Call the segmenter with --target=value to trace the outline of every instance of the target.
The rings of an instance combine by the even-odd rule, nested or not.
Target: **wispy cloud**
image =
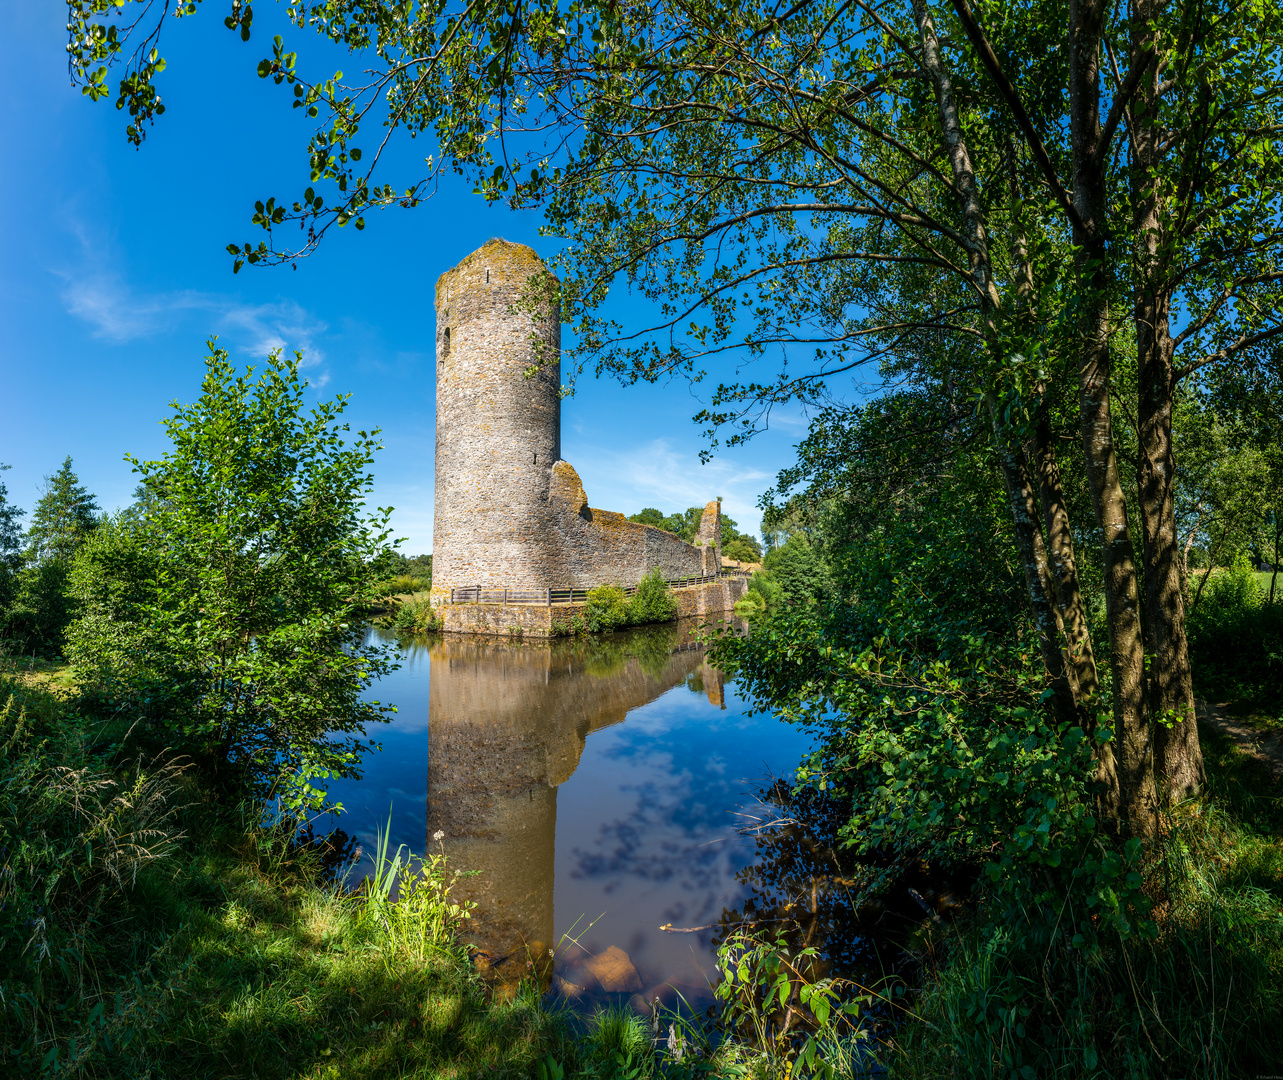
[[[601,508],[633,513],[645,506],[654,506],[666,512],[703,504],[720,495],[723,499],[723,511],[733,518],[743,530],[754,531],[760,523],[760,513],[755,504],[760,493],[774,475],[753,467],[746,468],[717,457],[705,465],[701,465],[693,453],[677,451],[666,439],[656,439],[623,453],[610,451],[595,453],[591,461],[570,461],[580,473],[591,504]]]
[[[63,274],[65,285],[62,298],[68,312],[91,325],[95,336],[117,343],[124,343],[145,338],[164,331],[173,325],[182,312],[208,309],[208,298],[201,294],[186,290],[162,295],[140,296],[133,294],[116,276],[99,274],[77,277]]]
[[[233,296],[189,290],[155,293],[135,291],[117,275],[96,273],[80,275],[64,274],[62,298],[68,312],[89,324],[93,335],[120,345],[172,332],[200,316],[202,333],[214,333],[236,350],[256,359],[274,350],[303,352],[303,368],[314,369],[323,364],[327,356],[318,343],[328,328],[325,322],[291,299],[250,305]],[[314,371],[309,379],[317,389],[329,382],[328,371]]]

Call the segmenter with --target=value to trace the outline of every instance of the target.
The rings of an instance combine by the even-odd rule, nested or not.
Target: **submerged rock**
[[[642,990],[642,982],[627,953],[616,946],[611,946],[602,953],[585,961],[584,965],[596,978],[604,990],[613,993],[635,993]]]

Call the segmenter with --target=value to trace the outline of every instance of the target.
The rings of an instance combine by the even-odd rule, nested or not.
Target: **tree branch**
[[[1073,205],[1071,197],[1059,179],[1046,149],[1038,135],[1015,89],[1003,71],[991,46],[965,0],[952,0],[953,6],[968,37],[977,51],[982,62],[1011,111],[1015,121],[1030,148],[1039,167],[1062,209],[1074,225],[1085,232],[1089,231]]]
[[[1130,101],[1138,89],[1145,74],[1154,59],[1155,53],[1152,48],[1142,53],[1119,86],[1099,138],[1092,160],[1097,169],[1104,161],[1118,125],[1124,115]],[[1115,79],[1119,73],[1115,65]],[[1108,51],[1113,62],[1112,49]]]
[[[1283,334],[1283,322],[1265,330],[1240,336],[1236,341],[1181,368],[1176,372],[1173,381],[1177,382],[1205,366],[1225,359],[1243,350]]]

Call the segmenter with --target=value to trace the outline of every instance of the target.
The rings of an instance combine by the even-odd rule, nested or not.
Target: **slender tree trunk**
[[[1175,467],[1172,443],[1172,415],[1175,380],[1170,322],[1170,289],[1160,206],[1158,86],[1161,74],[1155,61],[1135,98],[1132,123],[1133,151],[1130,173],[1132,191],[1135,281],[1133,306],[1138,355],[1138,488],[1143,541],[1146,647],[1149,655],[1148,708],[1153,730],[1156,796],[1164,803],[1189,796],[1206,782],[1195,716],[1193,685],[1185,628],[1186,614],[1174,504]],[[1152,21],[1158,13],[1152,0],[1141,0],[1133,7],[1131,48],[1135,57],[1153,50],[1156,44]]]
[[[1078,576],[1072,536],[1061,476],[1052,441],[1047,408],[1045,402],[1036,417],[1027,452],[1038,490],[1051,575],[1063,633],[1066,639],[1066,664],[1080,707],[1098,696],[1100,688],[1098,674]],[[1015,322],[1026,331],[1032,331],[1034,282],[1023,225],[1022,197],[1016,173],[1014,147],[1009,144],[1007,152],[1009,169],[1011,236],[1009,252],[1016,292]],[[1039,388],[1045,398],[1047,389],[1045,385]]]
[[[1275,588],[1280,566],[1280,549],[1283,544],[1283,512],[1276,508],[1274,515],[1274,537],[1272,569],[1269,597],[1270,606],[1274,604],[1276,592]]]
[[[1062,655],[1060,619],[1053,600],[1053,588],[1044,545],[1038,523],[1037,500],[1020,447],[1005,433],[996,401],[991,393],[987,398],[996,447],[1015,527],[1016,541],[1039,640],[1040,650],[1053,692],[1053,702],[1058,718],[1069,723],[1076,719],[1074,696]],[[959,121],[952,81],[941,55],[938,37],[924,0],[913,0],[913,9],[923,49],[923,67],[933,86],[956,193],[965,222],[969,267],[979,297],[986,340],[992,349],[998,349],[995,319],[999,301],[974,170]]]
[[[1171,433],[1172,401],[1172,362],[1166,303],[1140,289],[1136,304],[1139,372],[1139,443],[1140,515],[1143,535],[1146,644],[1149,656],[1148,703],[1154,729],[1156,795],[1164,802],[1187,797],[1203,785],[1205,777],[1194,709],[1194,694],[1186,634],[1186,609],[1174,512],[1174,462]]]
[[[1082,728],[1095,732],[1095,704],[1101,689],[1078,576],[1072,536],[1061,476],[1053,447],[1046,403],[1040,410],[1026,450],[1039,495],[1052,593],[1059,616],[1058,625],[1064,645],[1064,664]],[[1023,201],[1017,176],[1014,145],[1007,148],[1010,190],[1009,212],[1012,228],[1009,252],[1016,292],[1014,319],[1025,331],[1032,331],[1034,292],[1033,272],[1023,225]],[[1118,782],[1112,744],[1106,743],[1096,747],[1099,813],[1106,819],[1118,819]]]
[[[1099,110],[1101,37],[1106,8],[1104,0],[1069,0],[1069,95],[1073,169],[1074,241],[1080,293],[1079,351],[1080,422],[1088,485],[1101,539],[1105,599],[1110,636],[1114,710],[1114,737],[1121,817],[1128,831],[1145,836],[1156,826],[1154,790],[1143,688],[1144,653],[1134,552],[1127,520],[1125,499],[1118,473],[1110,403],[1110,282],[1107,267],[1107,198],[1103,163],[1094,157],[1100,136]]]

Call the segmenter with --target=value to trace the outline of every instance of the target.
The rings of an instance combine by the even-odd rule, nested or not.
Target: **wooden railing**
[[[589,590],[568,588],[518,589],[490,589],[475,586],[451,589],[450,603],[534,604],[547,606],[586,602]],[[675,589],[717,581],[723,574],[710,574],[699,576],[667,580],[665,584]],[[629,586],[622,589],[625,596],[636,594],[637,586]],[[724,576],[731,576],[729,571]]]

